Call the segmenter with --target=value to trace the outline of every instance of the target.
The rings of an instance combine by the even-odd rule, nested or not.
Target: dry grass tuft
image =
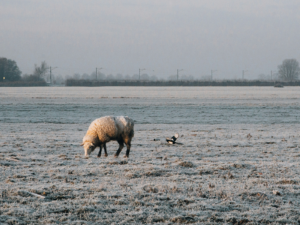
[[[183,167],[191,168],[195,166],[194,165],[192,162],[184,161],[183,162],[179,162],[181,163],[177,164]]]

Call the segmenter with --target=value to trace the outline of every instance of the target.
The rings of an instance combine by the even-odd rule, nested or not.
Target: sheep
[[[94,148],[100,147],[99,153],[98,153],[97,157],[101,157],[102,148],[104,148],[106,158],[108,156],[106,147],[106,143],[112,140],[116,140],[119,144],[119,147],[117,151],[114,156],[118,157],[123,148],[125,143],[127,147],[126,155],[124,157],[128,159],[131,145],[131,141],[134,135],[134,124],[133,120],[126,116],[121,116],[117,117],[111,116],[106,116],[97,119],[92,122],[89,127],[81,145],[84,147],[85,157],[87,157],[96,149]]]

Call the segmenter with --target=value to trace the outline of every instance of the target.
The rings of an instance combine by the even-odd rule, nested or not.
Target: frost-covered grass
[[[257,87],[131,87],[64,88],[48,87],[44,88],[0,88],[0,224],[170,224],[183,223],[206,224],[300,224],[299,132],[300,124],[298,120],[300,101],[298,95],[300,87],[287,87],[280,89]],[[118,143],[112,142],[107,144],[109,157],[96,158],[98,148],[89,159],[85,159],[83,148],[79,146],[89,125],[94,119],[105,115],[127,115],[135,120],[135,133],[129,159],[124,160],[125,148],[118,159],[113,157],[118,147]],[[168,145],[164,138],[173,136],[177,131],[181,137],[177,140],[183,145]]]
[[[129,160],[123,158],[125,148],[116,160],[113,156],[118,146],[114,141],[107,144],[109,157],[96,158],[98,148],[89,159],[85,159],[83,149],[79,145],[89,124],[33,124],[1,123],[0,136],[0,192],[2,196],[0,202],[0,224],[165,224],[179,223],[230,224],[299,224],[300,218],[299,137],[299,125],[253,125],[249,124],[233,125],[190,125],[136,124],[135,133]],[[164,138],[172,136],[175,132],[179,132],[181,145],[167,145]],[[33,196],[27,192],[35,193],[46,197],[44,199]]]

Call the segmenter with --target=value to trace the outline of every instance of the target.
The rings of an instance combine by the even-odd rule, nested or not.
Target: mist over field
[[[70,0],[61,1],[16,0],[12,1],[0,1],[0,41],[1,57],[5,57],[15,60],[24,74],[32,73],[35,64],[39,65],[41,61],[46,61],[49,67],[58,68],[53,70],[53,74],[62,76],[78,74],[91,74],[98,68],[104,68],[99,72],[115,76],[119,74],[133,76],[139,74],[139,69],[147,69],[143,73],[163,79],[176,75],[177,69],[182,70],[179,75],[196,79],[211,76],[211,70],[215,71],[213,75],[214,79],[241,79],[244,71],[244,79],[256,79],[260,77],[272,76],[270,71],[277,72],[277,66],[286,58],[300,59],[299,46],[300,32],[298,26],[300,21],[299,12],[300,4],[298,0],[280,1],[266,0],[262,2],[258,0],[250,1],[244,0],[184,1],[179,0],[165,1],[150,0],[142,1],[132,0],[120,1],[90,0],[86,1]]]

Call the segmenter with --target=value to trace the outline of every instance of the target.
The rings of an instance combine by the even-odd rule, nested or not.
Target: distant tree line
[[[35,65],[35,68],[32,74],[26,74],[22,76],[20,75],[22,74],[18,67],[16,62],[12,60],[3,57],[1,58],[0,59],[0,86],[46,86],[47,84],[44,78],[46,71],[47,66],[46,62],[42,62],[40,66]]]
[[[154,75],[151,75],[151,76],[146,73],[144,73],[139,76],[139,74],[133,74],[132,76],[128,74],[124,75],[119,73],[115,75],[111,74],[105,75],[107,74],[93,72],[94,73],[88,74],[86,73],[82,74],[76,73],[72,76],[66,76],[66,79],[81,80],[99,80],[101,81],[106,80],[110,81],[121,80],[148,80],[155,81],[159,79]]]
[[[24,81],[35,82],[45,82],[46,72],[47,74],[48,68],[47,64],[44,60],[39,67],[36,64],[34,70],[32,74],[26,74],[22,77]]]
[[[250,80],[233,80],[211,81],[198,80],[188,81],[181,80],[177,81],[151,81],[127,80],[119,81],[115,80],[115,81],[104,80],[100,81],[92,80],[85,80],[67,79],[65,85],[68,86],[273,86],[277,84],[281,84],[285,86],[300,86],[300,81],[292,81],[279,83],[274,81]]]
[[[98,73],[94,72],[90,74],[83,74],[81,75],[77,73],[72,76],[68,75],[64,77],[60,75],[56,76],[52,83],[55,84],[64,84],[67,86],[176,86],[180,85],[185,86],[270,86],[274,85],[273,80],[279,80],[286,83],[284,85],[299,85],[299,77],[300,71],[299,62],[295,59],[285,59],[278,67],[278,73],[272,77],[261,74],[259,76],[259,80],[229,80],[215,81],[211,80],[209,76],[205,77],[201,80],[195,80],[192,75],[182,75],[178,77],[174,75],[169,76],[167,80],[160,80],[154,75],[148,75],[147,73],[130,75],[115,74],[117,75],[110,74],[106,75],[100,72]],[[39,65],[35,65],[32,73],[23,75],[19,69],[16,62],[13,60],[2,57],[0,57],[0,86],[47,86],[48,75],[49,67],[45,61]]]
[[[295,59],[285,59],[282,64],[278,66],[278,72],[272,75],[268,75],[260,74],[258,80],[234,80],[212,81],[210,76],[203,77],[201,80],[195,80],[192,75],[181,75],[178,79],[177,75],[170,75],[167,80],[158,80],[156,76],[150,76],[145,73],[140,76],[137,74],[131,75],[133,76],[120,74],[112,75],[113,74],[106,75],[102,73],[96,74],[94,71],[91,75],[85,74],[75,74],[72,76],[68,76],[65,82],[66,86],[132,86],[174,86],[178,85],[193,86],[256,86],[254,85],[263,86],[270,86],[274,85],[274,81],[278,81],[285,82],[285,85],[298,85],[298,82],[300,70],[298,61]]]

